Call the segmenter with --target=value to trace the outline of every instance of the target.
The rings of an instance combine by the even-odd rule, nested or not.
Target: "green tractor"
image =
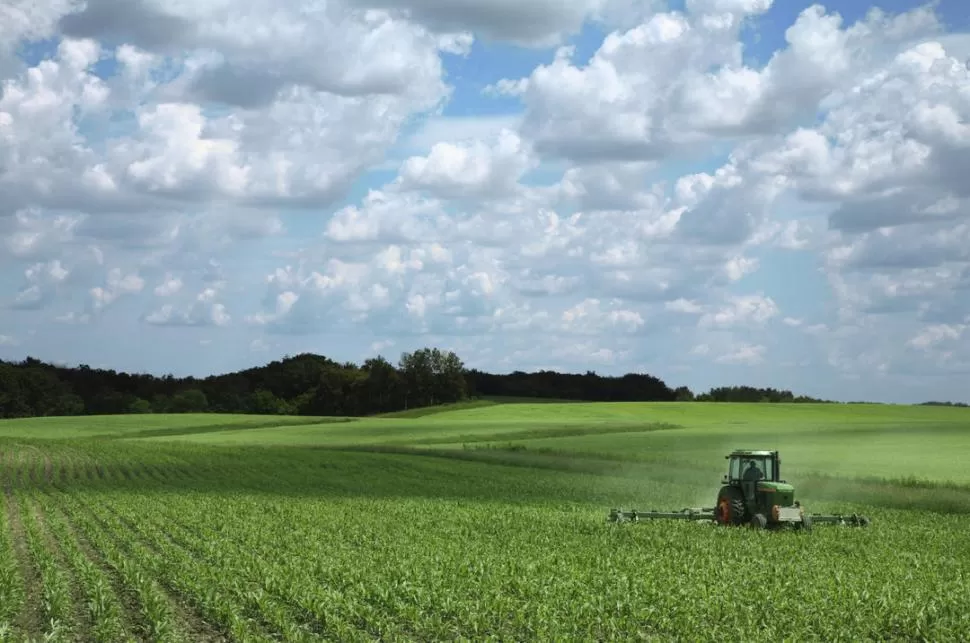
[[[712,521],[719,525],[729,526],[748,525],[759,529],[789,527],[797,529],[811,530],[813,523],[825,523],[858,526],[869,526],[869,520],[866,516],[808,514],[794,498],[794,486],[780,478],[780,459],[778,451],[768,450],[736,450],[724,457],[729,461],[728,470],[722,480],[715,507],[683,509],[679,512],[642,511],[613,509],[607,519],[612,522],[637,521],[642,518],[656,518]]]
[[[748,523],[757,528],[765,528],[770,526],[789,525],[799,528],[811,529],[812,521],[804,512],[799,502],[794,500],[794,486],[780,478],[780,458],[777,451],[737,450],[725,457],[729,460],[728,471],[721,481],[723,485],[718,493],[714,517],[720,525],[738,525]]]

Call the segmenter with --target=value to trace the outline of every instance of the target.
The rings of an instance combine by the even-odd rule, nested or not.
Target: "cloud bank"
[[[17,0],[0,9],[0,262],[3,271],[0,355],[180,374],[231,370],[303,350],[354,360],[432,345],[455,349],[469,366],[498,371],[541,368],[608,373],[644,371],[696,389],[740,383],[782,387],[832,399],[965,400],[970,359],[970,76],[970,35],[947,28],[931,5],[844,18],[838,6],[806,5],[780,29],[772,0],[688,0],[680,11],[655,3],[589,0],[560,11],[546,0],[438,2],[190,2],[52,0],[39,7]]]

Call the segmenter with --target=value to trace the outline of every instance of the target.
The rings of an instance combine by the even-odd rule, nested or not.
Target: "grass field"
[[[146,641],[475,640],[967,640],[970,636],[970,466],[970,408],[849,405],[631,404],[535,403],[505,399],[363,419],[198,415],[47,418],[0,421],[0,477],[5,511],[0,512],[0,640]],[[609,526],[604,519],[612,506],[676,509],[713,504],[727,452],[734,447],[781,448],[784,474],[811,511],[865,512],[874,522],[868,530],[819,525],[814,531],[769,533],[673,521]]]

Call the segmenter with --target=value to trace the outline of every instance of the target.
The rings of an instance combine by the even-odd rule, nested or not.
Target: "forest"
[[[672,388],[659,378],[648,374],[630,373],[620,376],[604,376],[591,371],[579,374],[544,371],[495,374],[467,368],[456,353],[435,348],[404,352],[396,364],[381,356],[357,363],[336,361],[321,355],[305,353],[273,361],[263,366],[201,378],[119,372],[114,370],[52,364],[30,357],[18,362],[0,361],[0,418],[65,415],[204,412],[333,416],[366,416],[485,397],[512,397],[594,401],[823,402],[790,391],[743,386],[721,387],[696,395],[687,386]]]

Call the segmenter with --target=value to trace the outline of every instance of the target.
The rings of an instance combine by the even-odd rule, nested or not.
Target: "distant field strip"
[[[380,414],[376,417],[386,418],[409,419],[423,418],[444,413],[452,413],[456,411],[490,407],[513,404],[526,404],[530,405],[545,404],[584,404],[578,401],[549,398],[545,399],[495,396],[487,398],[430,407],[424,407]]]
[[[405,444],[416,445],[449,444],[461,443],[466,444],[501,441],[513,441],[540,438],[553,439],[557,438],[594,435],[599,436],[624,433],[644,433],[680,429],[685,427],[668,423],[636,424],[611,423],[588,426],[550,426],[519,430],[513,428],[487,433],[477,433],[446,435],[440,437],[404,438],[400,441],[388,440],[386,444],[395,445]]]
[[[132,431],[110,436],[119,439],[145,438],[152,437],[174,437],[178,436],[235,431],[244,431],[260,429],[268,429],[281,430],[288,427],[309,426],[354,422],[356,418],[291,418],[284,420],[275,420],[270,417],[262,422],[241,422],[218,424],[205,424],[197,426],[180,426]]]
[[[0,420],[0,437],[32,439],[67,439],[90,438],[186,435],[209,430],[217,431],[236,430],[250,428],[270,428],[322,424],[349,421],[353,418],[214,414],[174,414],[166,415],[144,414],[97,416],[74,416],[42,417]]]

